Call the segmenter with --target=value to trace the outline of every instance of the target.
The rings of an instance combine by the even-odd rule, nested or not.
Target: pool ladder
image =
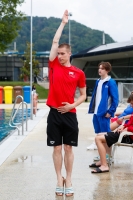
[[[27,103],[25,102],[24,101],[22,96],[20,95],[18,95],[15,100],[11,115],[9,122],[9,124],[12,128],[13,127],[17,128],[18,132],[18,135],[20,135],[20,126],[22,126],[22,135],[24,135],[24,104],[26,108],[26,132],[28,128],[27,120],[28,114]],[[22,106],[22,122],[20,123],[15,123],[14,120],[16,116],[17,112],[18,113],[20,106]],[[19,98],[21,98],[22,102],[18,105],[17,111],[16,109],[15,114],[14,112],[16,104],[16,103]]]

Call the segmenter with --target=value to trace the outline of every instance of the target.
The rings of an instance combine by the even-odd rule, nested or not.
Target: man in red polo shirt
[[[49,58],[49,75],[50,87],[48,97],[47,104],[50,108],[50,110],[47,121],[47,146],[53,146],[53,158],[55,169],[57,176],[57,180],[56,195],[61,196],[65,193],[66,196],[72,196],[74,193],[72,186],[71,179],[72,170],[74,157],[72,149],[72,146],[78,146],[78,123],[76,115],[76,111],[75,107],[79,105],[86,100],[86,89],[85,76],[84,72],[76,67],[71,65],[70,60],[71,53],[71,49],[70,45],[65,43],[59,45],[59,41],[63,30],[65,26],[68,22],[68,11],[66,10],[63,16],[62,21],[54,36]],[[66,170],[66,177],[65,182],[61,172],[62,169],[63,159]],[[74,101],[75,92],[77,87],[78,87],[80,91],[80,95],[78,99]],[[64,148],[64,157],[62,151],[62,144]],[[64,188],[64,182],[65,184],[65,191]]]

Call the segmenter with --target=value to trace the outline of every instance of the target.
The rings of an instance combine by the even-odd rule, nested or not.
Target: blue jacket
[[[119,100],[118,93],[118,88],[116,82],[109,76],[108,80],[103,83],[102,88],[102,93],[101,100],[99,104],[97,112],[97,116],[103,116],[107,114],[105,113],[109,113],[113,118],[115,112],[118,105]],[[98,84],[100,80],[99,78],[96,82],[92,95],[92,97],[91,99],[88,113],[94,113],[95,105],[95,100],[97,88]]]
[[[119,118],[133,113],[133,107],[130,105],[128,105],[126,109],[117,117]]]

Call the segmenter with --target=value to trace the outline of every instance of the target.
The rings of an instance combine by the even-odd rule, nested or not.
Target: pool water
[[[16,129],[14,128],[9,126],[9,122],[12,111],[12,109],[0,109],[0,142],[4,139],[14,130]],[[20,108],[14,120],[15,123],[21,123],[22,121],[22,111]],[[26,110],[24,110],[24,121],[26,117]],[[28,109],[28,117],[30,117],[30,109]],[[15,109],[14,112],[16,111]]]

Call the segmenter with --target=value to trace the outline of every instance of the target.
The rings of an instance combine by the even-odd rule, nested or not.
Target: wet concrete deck
[[[40,103],[38,106],[40,110],[34,120],[29,120],[28,124],[29,128],[28,132],[25,132],[25,136],[17,136],[17,133],[10,137],[15,138],[10,141],[8,139],[0,145],[0,158],[1,162],[0,171],[0,200],[61,200],[66,199],[73,200],[102,200],[106,199],[113,200],[122,200],[126,199],[131,200],[133,199],[132,184],[133,186],[133,161],[132,157],[133,151],[131,148],[123,147],[118,147],[115,156],[115,160],[109,173],[97,174],[91,174],[91,170],[88,166],[93,162],[93,157],[98,155],[97,150],[93,151],[87,151],[86,148],[94,139],[94,133],[92,123],[92,115],[87,114],[88,107],[88,103],[84,103],[77,108],[77,115],[79,122],[79,146],[74,148],[75,159],[73,169],[72,182],[75,194],[74,197],[70,198],[61,197],[59,198],[55,197],[56,176],[53,165],[52,156],[52,147],[46,147],[46,125],[48,109],[45,103]],[[15,149],[9,147],[13,145],[12,140],[21,141],[13,148]],[[6,107],[11,107],[11,105],[1,105],[2,108]],[[117,109],[122,110],[126,107],[123,105]],[[7,140],[7,147],[2,147]],[[65,171],[63,166],[63,175],[65,178]],[[7,156],[3,153],[6,152]],[[7,150],[11,151],[7,153]],[[6,160],[4,162],[4,156]]]

